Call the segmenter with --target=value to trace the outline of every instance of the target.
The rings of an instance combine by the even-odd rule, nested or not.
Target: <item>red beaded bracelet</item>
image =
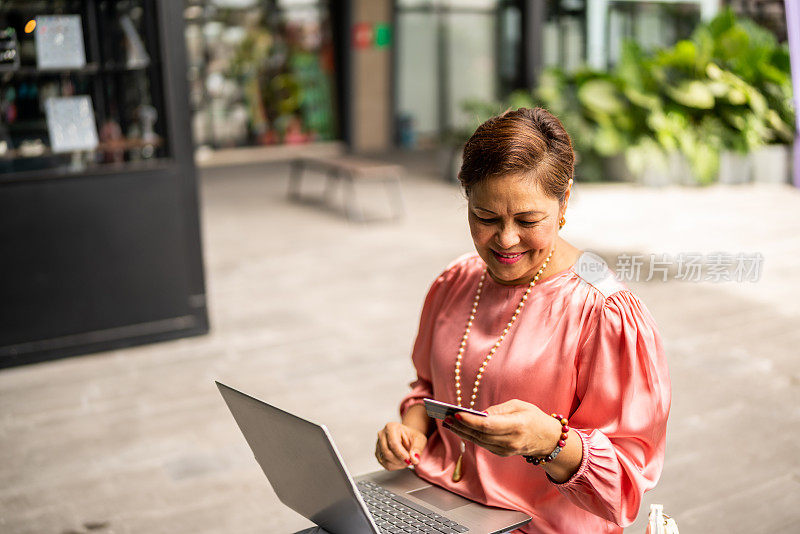
[[[569,431],[568,420],[562,415],[554,413],[550,415],[558,420],[562,426],[560,438],[554,450],[548,455],[541,457],[536,457],[528,455],[523,455],[526,461],[535,465],[538,465],[553,461],[565,446]]]

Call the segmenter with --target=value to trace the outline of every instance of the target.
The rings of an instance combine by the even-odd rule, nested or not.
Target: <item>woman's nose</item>
[[[512,226],[508,225],[499,230],[496,239],[499,246],[506,250],[512,248],[520,242],[519,236],[515,229]]]

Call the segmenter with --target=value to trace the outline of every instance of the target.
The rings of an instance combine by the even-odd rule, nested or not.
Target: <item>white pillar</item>
[[[606,24],[608,9],[608,0],[592,0],[587,2],[587,62],[590,68],[599,70],[603,70],[607,67],[606,37]]]

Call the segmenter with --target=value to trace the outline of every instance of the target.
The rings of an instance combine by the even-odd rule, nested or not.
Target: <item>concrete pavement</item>
[[[278,502],[212,383],[217,378],[329,427],[348,466],[356,474],[379,468],[372,456],[375,432],[396,416],[396,404],[413,378],[409,355],[421,303],[430,282],[451,259],[471,248],[463,199],[458,189],[431,176],[426,167],[411,160],[404,190],[409,214],[402,223],[351,224],[334,211],[285,202],[287,166],[278,164],[203,171],[202,185],[204,241],[212,328],[211,335],[0,371],[0,532],[51,533],[295,532],[311,524]],[[669,279],[628,282],[658,321],[670,362],[673,391],[666,466],[659,487],[646,495],[639,521],[625,532],[644,533],[647,504],[660,501],[685,533],[796,532],[800,519],[800,357],[800,274],[800,192],[785,186],[759,186],[647,189],[630,184],[577,185],[563,233],[576,246],[599,253],[613,266],[626,256],[699,254],[708,270],[713,253],[761,253],[763,270],[757,282],[676,281],[674,264]],[[358,191],[369,206],[383,210],[383,191],[365,186]]]

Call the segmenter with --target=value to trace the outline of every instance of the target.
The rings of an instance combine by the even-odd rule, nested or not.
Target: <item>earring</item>
[[[559,221],[559,229],[563,228],[564,224],[565,226],[566,221],[564,216],[563,215]]]

